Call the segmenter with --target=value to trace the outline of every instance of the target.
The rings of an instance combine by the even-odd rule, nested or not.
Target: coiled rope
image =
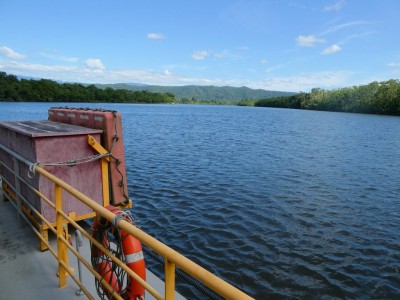
[[[95,279],[96,290],[99,296],[102,300],[108,300],[110,297],[110,293],[102,286],[102,282],[107,281],[115,291],[118,289],[118,294],[123,295],[129,284],[130,278],[126,272],[105,254],[101,252],[101,255],[93,255],[93,251],[100,251],[95,245],[91,244],[92,253],[91,258],[91,262],[94,269],[99,273],[104,273],[102,278],[99,280]],[[121,234],[121,231],[118,226],[119,221],[124,220],[133,224],[134,222],[132,217],[129,211],[119,211],[115,219],[110,222],[103,218],[99,218],[98,227],[92,231],[92,236],[115,256],[122,261],[126,262],[125,256],[123,252],[122,244],[123,238]],[[104,270],[106,265],[110,267],[106,273]],[[110,282],[110,278],[114,279]]]

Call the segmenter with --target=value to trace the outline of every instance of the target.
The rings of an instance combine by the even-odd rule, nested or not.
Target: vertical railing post
[[[14,173],[15,183],[15,193],[17,208],[18,215],[17,218],[18,224],[21,225],[21,215],[22,211],[21,196],[20,197],[21,191],[21,186],[19,177],[20,175],[20,166],[19,162],[17,158],[13,158]]]
[[[75,233],[75,238],[76,250],[79,255],[80,253],[80,247],[82,247],[83,243],[82,236],[79,230],[76,230]],[[78,272],[78,276],[79,280],[83,285],[82,271],[81,266],[81,262],[79,258],[77,256]],[[84,294],[81,288],[78,289],[75,294],[79,296],[83,295]]]
[[[0,174],[0,200],[5,200],[3,191],[3,187],[2,178]]]
[[[109,192],[110,194],[109,183],[109,167],[107,159],[104,156],[101,160],[102,180],[103,203],[104,208],[105,207],[109,205],[110,205],[110,197]]]
[[[60,238],[64,236],[63,223],[63,216],[59,213],[62,209],[62,188],[56,183],[54,193],[55,198],[56,214],[56,225],[57,237],[58,259],[58,265],[59,287],[61,288],[67,286],[66,275],[66,271],[64,267],[61,262],[67,263],[67,253],[66,246]]]
[[[165,299],[168,300],[173,300],[175,296],[175,264],[171,262],[166,258],[165,259]]]

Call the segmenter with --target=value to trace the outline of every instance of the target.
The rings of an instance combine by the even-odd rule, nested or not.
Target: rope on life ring
[[[126,263],[127,266],[144,280],[146,280],[146,267],[141,245],[138,240],[125,231],[118,228],[117,222],[122,219],[133,224],[133,220],[129,212],[121,210],[121,209],[110,205],[105,208],[117,215],[112,223],[103,218],[96,216],[93,221],[91,236],[95,239],[107,249],[122,261]],[[107,300],[113,297],[101,283],[106,280],[114,290],[125,299],[130,299],[135,300],[144,298],[145,289],[137,282],[132,278],[120,267],[116,264],[101,250],[92,244],[91,247],[91,258],[93,268],[102,276],[101,280],[95,280],[97,292],[101,299]]]

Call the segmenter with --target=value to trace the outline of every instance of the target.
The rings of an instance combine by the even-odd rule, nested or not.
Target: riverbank
[[[268,107],[287,108],[339,112],[364,113],[370,114],[391,115],[400,115],[400,80],[390,80],[381,82],[373,82],[367,85],[363,85],[333,90],[325,90],[316,88],[312,89],[310,93],[300,93],[295,95],[289,96],[256,100],[248,100],[240,101],[237,105],[245,106]]]

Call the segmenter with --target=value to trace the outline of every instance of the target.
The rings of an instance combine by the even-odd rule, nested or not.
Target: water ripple
[[[175,109],[163,107],[149,110],[156,114],[143,117],[135,111],[126,126],[132,129],[132,137],[127,137],[133,151],[128,160],[133,160],[129,175],[130,187],[138,203],[138,217],[145,220],[146,229],[201,264],[259,299],[297,297],[315,298],[356,298],[360,297],[385,298],[400,293],[398,246],[400,242],[396,229],[400,225],[398,193],[400,163],[394,159],[399,153],[399,144],[389,142],[400,137],[400,124],[393,118],[380,118],[378,123],[373,116],[278,110],[243,110],[237,115],[237,108],[217,108],[179,107]],[[346,126],[350,122],[365,130],[356,131]],[[381,141],[378,147],[372,134]],[[375,156],[383,151],[389,156]],[[148,121],[155,127],[145,126]],[[380,138],[384,133],[388,139]]]
[[[129,191],[134,203],[133,213],[140,226],[149,233],[228,281],[236,285],[257,299],[276,298],[336,299],[351,298],[394,299],[400,296],[400,201],[400,122],[398,117],[392,117],[292,110],[233,107],[100,104],[102,108],[120,110],[123,116]],[[6,119],[18,112],[18,119],[27,119],[23,112],[42,111],[46,104],[15,104],[2,106],[0,119]],[[184,286],[184,291],[189,299],[205,299],[202,295]]]

